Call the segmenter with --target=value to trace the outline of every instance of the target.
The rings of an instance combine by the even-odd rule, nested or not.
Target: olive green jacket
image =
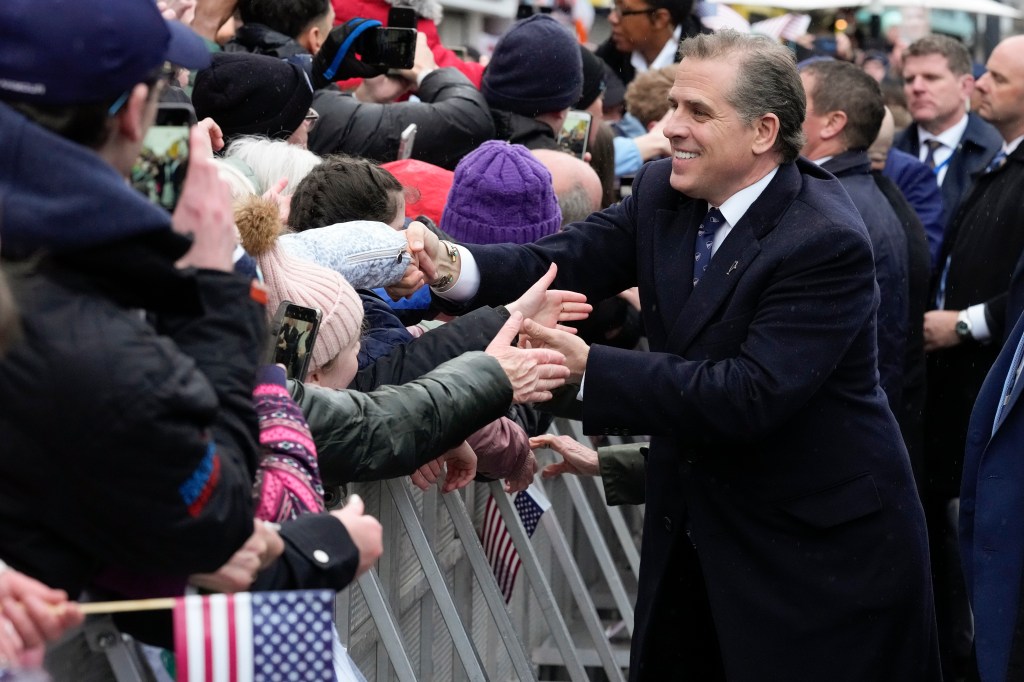
[[[628,444],[602,447],[598,449],[599,468],[608,505],[641,504],[645,503],[645,487],[646,459],[649,443],[632,443]]]
[[[383,386],[371,392],[327,389],[295,382],[288,383],[291,394],[304,413],[317,447],[321,473],[325,486],[334,486],[353,481],[372,481],[409,475],[423,464],[437,457],[489,422],[504,415],[512,399],[512,387],[497,360],[476,350],[446,362],[419,378],[400,386]]]

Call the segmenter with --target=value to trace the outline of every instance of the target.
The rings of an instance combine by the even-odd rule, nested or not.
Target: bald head
[[[868,154],[871,160],[872,170],[883,170],[890,150],[892,146],[895,132],[895,127],[893,114],[888,107],[885,107],[885,113],[877,136],[875,140],[868,149]]]
[[[996,128],[1007,142],[1024,134],[1024,36],[1016,35],[1005,39],[996,46],[986,64],[987,70],[978,80],[976,84],[978,106],[977,113]]]
[[[553,187],[562,211],[563,225],[586,218],[589,214],[601,208],[602,188],[598,175],[589,164],[565,152],[546,149],[532,150],[533,155],[548,169],[552,176]]]

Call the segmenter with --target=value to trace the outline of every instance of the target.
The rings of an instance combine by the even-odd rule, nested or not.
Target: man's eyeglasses
[[[658,8],[634,9],[626,9],[622,8],[617,5],[613,5],[610,12],[622,18],[634,15],[647,14],[652,14],[658,11]]]
[[[152,71],[143,82],[146,85],[151,89],[160,85],[164,87],[174,79],[178,72],[178,68],[169,62],[165,62]],[[127,101],[134,86],[120,95],[111,105],[108,109],[108,116],[113,117],[117,114]]]
[[[308,127],[308,131],[312,131],[316,126],[319,120],[320,114],[314,109],[310,108],[307,113],[303,120],[303,121]]]

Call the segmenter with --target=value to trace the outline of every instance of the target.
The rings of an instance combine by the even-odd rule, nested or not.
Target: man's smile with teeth
[[[680,151],[676,150],[674,154],[675,158],[684,159],[689,159],[698,158],[699,154],[692,152]]]

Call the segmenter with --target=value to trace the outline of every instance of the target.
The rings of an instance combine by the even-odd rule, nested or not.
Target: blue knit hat
[[[569,31],[550,16],[538,14],[515,23],[496,45],[493,55],[483,75],[481,89],[489,105],[495,109],[509,111],[530,117],[543,113],[560,111],[570,107],[580,98],[583,84],[583,69],[577,40]]]
[[[461,160],[457,166],[440,225],[441,229],[458,241],[472,244],[529,243],[558,231],[561,226],[561,212],[554,192],[550,171],[525,147],[491,139]]]

